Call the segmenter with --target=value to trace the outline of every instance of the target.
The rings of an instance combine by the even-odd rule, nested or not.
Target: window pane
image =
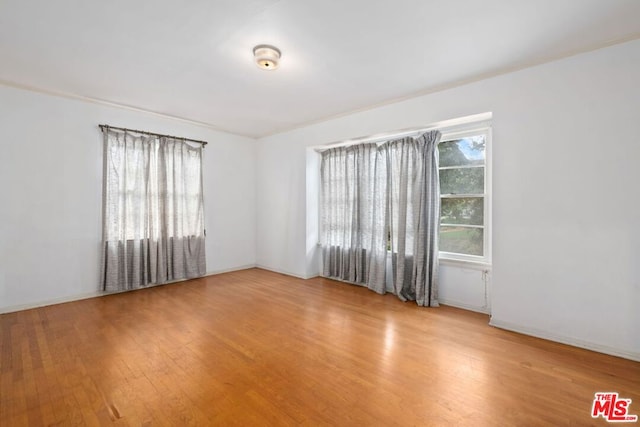
[[[448,224],[455,224],[484,225],[484,199],[480,197],[473,197],[471,198],[445,198],[441,199],[441,223]]]
[[[483,229],[477,228],[453,227],[440,227],[440,235],[439,250],[443,252],[482,256],[483,254]]]
[[[441,167],[471,165],[484,165],[485,161],[485,147],[486,143],[484,134],[450,141],[442,142],[438,145],[439,155],[439,163]]]
[[[452,169],[440,170],[440,182],[441,194],[484,194],[484,167],[472,167],[474,168]]]

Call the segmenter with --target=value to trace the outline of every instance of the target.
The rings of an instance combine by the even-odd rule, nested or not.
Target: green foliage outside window
[[[440,251],[459,254],[482,256],[484,245],[484,214],[485,158],[486,141],[484,134],[450,141],[439,143],[440,188],[442,197],[441,204]]]

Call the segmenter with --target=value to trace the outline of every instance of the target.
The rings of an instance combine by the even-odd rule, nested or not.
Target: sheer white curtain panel
[[[175,280],[202,276],[206,273],[202,173],[202,146],[193,146],[180,139],[145,135],[104,128],[103,249],[102,276],[102,288],[107,291],[127,290]]]
[[[386,236],[388,229],[386,225],[386,167],[382,164],[386,160],[375,144],[360,144],[355,146],[333,148],[324,152],[321,165],[321,215],[323,224],[322,243],[325,276],[363,285],[379,293],[385,293]]]
[[[440,139],[440,131],[431,131],[415,138],[409,137],[379,144],[371,143],[332,148],[322,152],[321,169],[321,238],[324,276],[365,286],[379,293],[386,292],[387,258],[391,254],[392,291],[402,300],[415,300],[420,306],[437,306],[438,238],[440,215],[438,160],[437,145]]]

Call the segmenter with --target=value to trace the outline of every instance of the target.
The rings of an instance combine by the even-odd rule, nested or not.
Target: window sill
[[[464,260],[446,257],[447,256],[440,256],[439,259],[440,264],[443,265],[459,267],[480,270],[491,270],[492,264],[484,261],[468,260]]]

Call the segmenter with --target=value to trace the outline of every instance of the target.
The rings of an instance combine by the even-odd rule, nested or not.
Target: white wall
[[[208,141],[204,156],[204,180],[207,238],[207,271],[214,272],[255,265],[255,141],[155,115],[0,86],[0,312],[96,294],[98,290],[101,234],[102,156],[102,137],[97,125],[103,123],[189,137]]]
[[[492,324],[510,329],[640,360],[640,264],[637,260],[640,253],[640,199],[637,195],[640,123],[640,42],[638,40],[336,119],[259,140],[257,147],[257,264],[306,278],[317,273],[317,260],[307,254],[306,192],[305,187],[305,147],[388,131],[424,125],[483,112],[493,112],[493,263],[491,285]],[[447,274],[456,283],[461,274]]]

